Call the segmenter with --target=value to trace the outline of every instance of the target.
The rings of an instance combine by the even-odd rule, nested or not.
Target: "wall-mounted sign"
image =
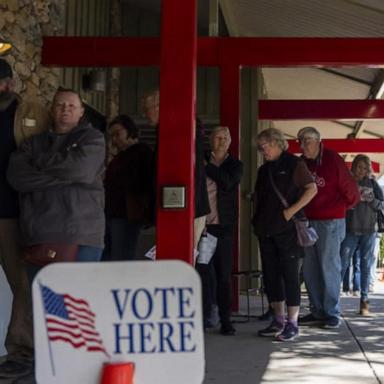
[[[135,366],[135,383],[186,383],[201,384],[204,376],[204,345],[203,340],[200,279],[192,267],[180,261],[159,261],[152,262],[72,263],[56,263],[45,268],[34,278],[33,289],[36,362],[36,376],[38,384],[59,384],[70,383],[94,384],[99,382],[103,363],[120,362],[133,362]]]
[[[171,209],[180,209],[185,208],[185,186],[163,186],[162,189],[162,208]]]

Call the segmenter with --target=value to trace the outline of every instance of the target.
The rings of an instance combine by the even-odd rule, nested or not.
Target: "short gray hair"
[[[283,152],[287,150],[289,145],[288,144],[287,140],[284,135],[284,133],[280,130],[276,128],[269,128],[265,130],[264,130],[257,135],[257,140],[264,139],[268,142],[270,142],[275,141]]]
[[[210,141],[212,140],[215,135],[219,132],[223,132],[227,133],[231,141],[231,136],[229,128],[226,126],[217,126],[213,128],[212,131],[210,135]]]
[[[304,127],[299,130],[297,136],[298,139],[300,140],[304,138],[304,136],[309,136],[319,141],[321,141],[321,136],[319,132],[316,128],[309,126],[308,127]]]

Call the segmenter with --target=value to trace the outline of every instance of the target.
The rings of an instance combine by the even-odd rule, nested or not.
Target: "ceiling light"
[[[8,42],[1,39],[0,40],[0,55],[2,55],[10,49],[12,48],[12,44]]]

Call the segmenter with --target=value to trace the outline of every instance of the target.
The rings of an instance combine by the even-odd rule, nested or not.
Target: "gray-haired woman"
[[[302,248],[297,245],[297,236],[294,224],[292,220],[293,216],[303,215],[302,209],[317,194],[317,188],[312,176],[303,160],[287,152],[288,144],[282,132],[274,127],[260,133],[257,138],[258,149],[262,154],[266,162],[260,168],[258,172],[254,195],[254,216],[252,221],[255,233],[258,237],[263,268],[263,275],[268,297],[274,313],[274,319],[268,327],[257,332],[261,336],[272,336],[281,341],[293,340],[298,334],[298,327],[297,323],[300,305],[300,284],[299,273],[300,259],[303,254]],[[289,205],[286,209],[276,190],[285,198]],[[285,321],[285,304],[287,305],[288,321]]]

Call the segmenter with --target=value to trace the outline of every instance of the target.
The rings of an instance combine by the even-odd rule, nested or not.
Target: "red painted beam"
[[[185,261],[191,264],[193,263],[194,176],[195,149],[195,119],[197,36],[196,16],[197,18],[196,0],[184,1],[181,6],[180,0],[162,0],[162,37],[160,90],[161,102],[159,128],[158,163],[157,173],[158,195],[160,199],[162,186],[171,185],[180,185],[185,187],[185,193],[186,207],[182,209],[167,209],[157,208],[157,259],[176,259]]]
[[[373,171],[373,172],[378,173],[380,173],[380,163],[379,163],[372,161],[371,163]],[[349,162],[345,162],[349,169],[351,169],[352,163],[353,162],[347,161]]]
[[[255,66],[331,66],[379,66],[384,64],[384,39],[380,38],[263,38],[249,38],[220,38],[220,49],[224,51],[223,56],[232,63],[236,63],[240,65]]]
[[[370,100],[259,100],[259,119],[264,120],[330,120],[353,120],[380,119],[384,119],[384,100],[375,100]]]
[[[125,66],[158,66],[160,63],[160,39],[156,37],[142,37],[138,38],[120,37],[43,37],[42,61],[42,65],[70,67],[72,66],[83,67],[102,67]]]
[[[340,153],[384,153],[384,138],[382,139],[323,139],[322,141],[325,147],[332,149]],[[292,153],[299,153],[301,152],[299,144],[297,140],[288,140],[289,146],[289,151]]]
[[[224,63],[235,66],[247,65],[252,66],[378,66],[384,65],[384,38],[198,38],[198,64],[208,66],[220,66]],[[63,66],[155,66],[160,64],[160,39],[156,37],[141,37],[137,38],[123,37],[43,37],[43,46],[42,63],[46,65]]]

